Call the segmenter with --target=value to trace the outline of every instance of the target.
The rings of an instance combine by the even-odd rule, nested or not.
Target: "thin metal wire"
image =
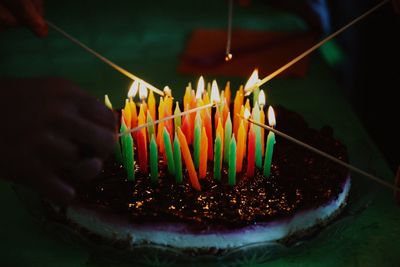
[[[302,59],[307,56],[320,47],[324,44],[332,39],[350,27],[363,19],[390,1],[391,0],[384,0],[370,9],[341,28],[335,32],[325,38],[304,52],[293,59],[264,78],[252,86],[244,90],[246,91],[245,95],[248,96],[254,89],[259,87],[272,79],[293,65]]]
[[[228,9],[228,24],[227,35],[226,54],[225,60],[228,61],[232,59],[231,47],[232,33],[232,29],[233,11],[233,0],[229,0]]]
[[[69,34],[53,23],[47,20],[46,21],[46,22],[50,28],[51,28],[58,32],[62,35],[67,39],[79,46],[99,59],[124,75],[133,80],[137,80],[146,85],[147,88],[162,96],[164,96],[164,92],[158,89],[152,85],[136,76],[113,62],[92,49],[87,46],[74,37]]]
[[[396,191],[400,193],[400,188],[385,181],[381,178],[377,177],[362,170],[341,160],[334,157],[325,152],[318,149],[299,140],[292,137],[280,131],[279,131],[272,127],[264,124],[259,123],[249,118],[248,119],[238,114],[236,115],[246,120],[255,125],[263,128],[273,132],[278,135],[292,142],[305,148],[326,158],[349,169],[366,177],[386,187]]]

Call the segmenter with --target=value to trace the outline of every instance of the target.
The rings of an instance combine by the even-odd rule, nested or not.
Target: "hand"
[[[17,183],[23,183],[36,189],[43,194],[61,204],[66,204],[74,198],[76,189],[80,184],[88,181],[96,176],[102,167],[102,161],[112,151],[115,141],[114,132],[116,127],[114,114],[94,98],[88,95],[66,80],[55,78],[35,78],[37,79],[0,80],[0,97],[3,101],[0,107],[0,121],[2,126],[0,132],[0,157],[1,177]]]
[[[41,37],[46,36],[48,32],[48,28],[43,17],[43,0],[0,0],[0,29],[14,27],[24,25],[31,29],[36,35]]]

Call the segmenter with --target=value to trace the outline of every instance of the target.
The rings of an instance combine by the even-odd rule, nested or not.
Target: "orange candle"
[[[184,161],[189,174],[190,182],[191,180],[192,187],[198,191],[201,191],[201,187],[198,178],[191,155],[186,138],[181,129],[182,128],[178,128],[177,132],[178,134],[178,138],[181,146],[181,150]]]
[[[230,107],[231,99],[230,81],[229,80],[226,84],[225,91],[224,89],[225,93],[225,97],[226,101],[228,107]]]
[[[129,98],[129,102],[131,114],[131,126],[132,128],[137,127],[138,120],[137,115],[137,108],[135,103],[132,98]],[[154,117],[153,118],[154,120]]]
[[[200,179],[202,179],[206,177],[207,169],[207,160],[208,140],[207,136],[206,129],[203,125],[201,135],[201,146],[200,146],[202,150],[200,154],[199,176]]]
[[[191,123],[190,114],[188,114],[183,117],[182,126],[182,130],[186,138],[188,144],[192,144],[193,138],[193,133]]]
[[[164,154],[164,145],[163,138],[162,134],[164,126],[164,122],[162,122],[158,124],[157,129],[157,137],[156,139],[160,154]],[[164,118],[165,106],[163,99],[164,98],[160,98],[160,101],[158,109],[158,119],[160,119]]]
[[[207,148],[208,156],[208,160],[213,160],[213,142],[212,125],[210,111],[208,110],[207,109],[205,115],[204,120],[204,124],[206,131],[208,142],[208,150]]]
[[[150,113],[150,114],[154,121],[156,118],[156,106],[154,94],[152,90],[150,90],[148,100],[148,109]]]
[[[129,129],[131,128],[131,110],[130,105],[128,100],[125,101],[125,106],[123,110],[122,111],[122,116],[123,116],[126,127]]]
[[[255,132],[253,128],[253,125],[250,126],[248,141],[249,143],[248,142],[247,169],[247,175],[248,177],[252,177],[254,176],[255,164],[255,153],[256,137]]]
[[[188,108],[189,108],[191,97],[191,88],[188,86],[187,85],[184,96],[183,100],[184,110],[184,111]]]
[[[238,131],[237,150],[236,152],[237,156],[237,161],[236,168],[237,172],[243,171],[242,170],[242,164],[244,155],[245,147],[245,141],[246,143],[245,136],[245,131],[243,121],[243,119],[240,119],[240,123]]]
[[[236,93],[234,101],[234,114],[233,129],[234,129],[233,131],[236,137],[238,133],[239,123],[240,125],[240,119],[237,115],[239,112],[240,114],[241,107],[243,104],[244,94],[243,90],[243,86],[240,86],[239,90]]]

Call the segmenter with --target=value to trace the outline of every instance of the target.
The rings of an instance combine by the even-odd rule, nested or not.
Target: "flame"
[[[218,86],[216,80],[213,80],[211,90],[211,103],[215,103],[213,102],[219,103],[220,101],[220,96]]]
[[[146,99],[148,95],[148,91],[145,84],[140,82],[139,87],[139,96],[141,100],[142,100]]]
[[[170,88],[168,87],[170,86],[165,86],[163,90],[164,94],[167,96],[171,97],[172,96],[172,92]]]
[[[262,107],[265,105],[266,101],[266,99],[265,94],[263,90],[261,90],[259,94],[258,101],[259,105]]]
[[[228,53],[225,58],[226,63],[227,62],[230,61],[233,57],[234,56],[230,53]]]
[[[272,128],[273,127],[276,125],[276,121],[274,111],[272,107],[273,106],[269,106],[268,111],[268,118],[269,124]]]
[[[249,109],[245,108],[244,113],[244,117],[246,120],[250,117],[251,113],[250,113]]]
[[[256,68],[253,72],[248,80],[245,85],[245,92],[249,94],[250,93],[251,93],[250,89],[260,81],[259,78],[258,73],[258,69]]]
[[[203,76],[200,76],[197,86],[196,95],[196,99],[201,99],[202,97],[202,95],[205,89],[205,85]]]
[[[128,97],[132,97],[133,98],[135,97],[137,93],[139,88],[139,84],[138,80],[134,80],[130,87],[130,88],[128,92]]]

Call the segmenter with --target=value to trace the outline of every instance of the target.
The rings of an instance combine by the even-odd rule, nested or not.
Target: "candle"
[[[255,160],[255,152],[256,138],[255,133],[253,127],[253,125],[250,126],[250,127],[248,139],[248,147],[247,164],[248,162],[247,169],[247,175],[248,177],[252,177],[254,176]]]
[[[158,157],[157,144],[155,139],[154,134],[151,135],[150,148],[150,170],[151,180],[153,184],[156,184],[158,179]]]
[[[185,92],[183,99],[184,109],[185,111],[188,107],[189,108],[191,97],[191,87],[187,86]],[[189,84],[190,86],[190,83]]]
[[[240,113],[241,108],[243,104],[244,97],[243,86],[240,86],[239,90],[236,93],[234,101],[234,115],[233,128],[234,128],[233,132],[237,137],[239,125],[240,123],[240,119],[236,114]]]
[[[165,128],[164,127],[163,134],[163,138],[165,150],[166,157],[167,161],[168,171],[171,175],[174,175],[175,171],[175,166],[173,153],[172,149],[171,138],[169,133],[167,129]]]
[[[181,146],[181,150],[186,167],[188,171],[190,180],[193,188],[197,190],[197,191],[201,191],[201,187],[198,178],[192,159],[188,145],[185,137],[181,129],[182,128],[178,128],[177,133],[179,141]]]
[[[245,132],[244,128],[243,119],[241,119],[238,131],[237,149],[236,153],[237,157],[237,161],[236,168],[237,172],[241,172],[242,170],[242,166],[245,148],[245,141],[246,143],[245,136]]]
[[[261,128],[258,126],[254,125],[254,130],[256,137],[255,156],[255,161],[257,168],[261,169],[262,167],[262,162],[261,135]],[[260,110],[258,104],[257,102],[253,108],[253,120],[257,122],[260,122]]]
[[[142,173],[147,174],[148,172],[148,166],[147,151],[146,128],[144,128],[139,131],[136,133],[137,139],[138,153],[139,169]],[[138,124],[140,125],[145,123],[144,106],[145,105],[141,104],[138,119]]]
[[[206,177],[207,169],[207,156],[208,144],[208,140],[206,130],[206,129],[203,125],[201,133],[201,146],[202,152],[200,155],[199,175],[199,178],[202,179]]]
[[[121,136],[122,152],[124,166],[127,172],[127,177],[128,181],[134,181],[135,177],[134,168],[134,157],[133,140],[131,134],[125,134]],[[123,118],[121,118],[121,123],[120,132],[123,133],[127,131],[128,129],[126,126]]]
[[[182,113],[181,112],[179,105],[179,103],[177,100],[175,110],[174,109],[174,114],[176,117],[174,118],[174,122],[175,132],[179,126],[180,128],[181,126],[181,116],[177,116]]]
[[[260,122],[261,124],[265,124],[265,119],[264,106],[266,102],[265,94],[263,90],[261,90],[259,96],[259,102],[258,100],[260,107]],[[262,157],[264,157],[265,149],[264,142],[265,144],[265,129],[261,127],[261,151]]]
[[[131,114],[131,128],[137,127],[138,120],[137,111],[136,105],[132,98],[129,98],[129,102]]]
[[[225,98],[227,106],[230,107],[231,101],[231,93],[230,86],[230,82],[229,80],[226,84],[225,88],[224,92],[225,90]]]
[[[199,111],[198,113],[197,111],[195,120],[194,137],[194,142],[193,146],[194,152],[194,163],[197,170],[199,168],[200,158],[200,152],[201,148],[200,144],[201,140],[201,130],[202,124],[201,117]]]
[[[164,152],[164,145],[162,136],[162,132],[164,128],[164,122],[162,122],[158,124],[157,131],[157,142],[159,149],[159,151],[162,155]],[[165,106],[163,98],[160,98],[160,102],[158,108],[158,118],[159,120],[164,118],[165,108]]]
[[[206,129],[207,138],[208,142],[208,148],[207,150],[208,154],[208,158],[209,160],[213,160],[213,138],[212,127],[211,114],[210,116],[211,111],[210,110],[206,110],[204,121],[204,125]]]
[[[269,133],[267,137],[266,148],[265,147],[266,152],[264,153],[266,153],[264,161],[264,173],[263,171],[264,176],[269,177],[271,172],[271,167],[273,152],[275,141],[275,134],[271,131],[269,131]],[[272,107],[270,106],[268,109],[268,117],[269,125],[273,128],[276,124],[274,112]]]
[[[193,138],[193,133],[191,125],[190,114],[188,114],[183,117],[182,126],[181,128],[183,132],[184,133],[188,144],[192,144]]]
[[[245,92],[247,92],[251,89],[253,85],[260,81],[259,79],[258,70],[259,69],[255,69],[246,83],[245,88]],[[258,100],[259,89],[258,87],[254,89],[253,94],[253,106]]]
[[[154,134],[155,136],[155,128],[154,124],[152,124],[150,123],[153,123],[153,117],[150,113],[150,111],[148,108],[147,113],[147,123],[149,123],[150,124],[147,128],[148,134],[149,141],[150,140],[152,135]]]
[[[230,147],[229,152],[230,150],[229,159],[229,175],[228,182],[230,186],[234,186],[236,183],[236,141],[234,135],[230,138],[230,142],[229,147]]]
[[[221,141],[221,165],[222,163],[224,147],[224,130],[222,124],[221,118],[219,118],[218,122],[218,126],[216,128],[216,133],[220,135]]]
[[[148,100],[148,109],[152,118],[155,119],[156,117],[156,106],[155,99],[153,91],[150,90]]]
[[[224,154],[224,162],[227,163],[229,162],[230,148],[230,144],[232,133],[232,123],[230,118],[230,114],[229,112],[225,123],[225,136],[224,138],[225,142],[224,149],[225,147]],[[236,158],[236,155],[235,156]]]
[[[217,132],[215,142],[214,148],[215,146],[214,157],[214,179],[218,180],[219,182],[221,179],[221,169],[222,151],[222,141],[220,135],[221,134]]]
[[[111,111],[113,109],[112,104],[107,94],[106,93],[104,101],[107,108],[109,108]]]
[[[205,90],[205,87],[204,80],[203,76],[200,76],[197,86],[196,93],[196,98],[197,100],[201,99],[203,94]]]
[[[181,149],[178,137],[177,138],[177,134],[175,131],[174,144],[174,148],[173,155],[174,153],[175,172],[175,180],[178,184],[182,183],[182,175],[183,177],[182,170]],[[177,127],[176,130],[177,132],[177,129],[180,127]]]
[[[131,111],[130,106],[128,100],[126,100],[125,103],[125,105],[123,109],[122,110],[122,116],[124,119],[126,127],[129,129],[131,128]]]

